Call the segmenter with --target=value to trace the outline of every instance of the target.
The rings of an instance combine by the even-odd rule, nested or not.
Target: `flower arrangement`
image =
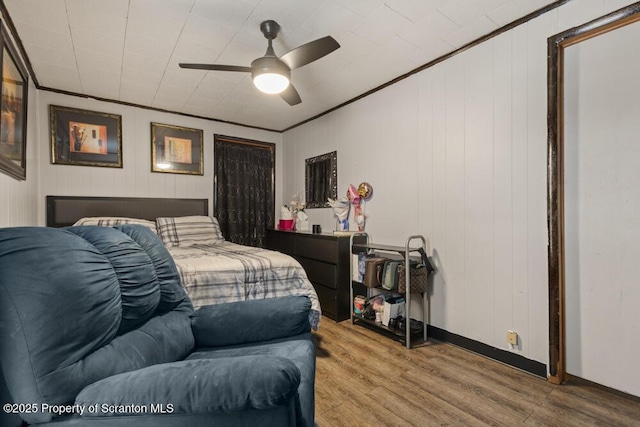
[[[308,230],[308,217],[304,211],[306,204],[301,193],[295,193],[289,205],[284,205],[281,209],[280,217],[281,217],[280,229],[287,229]],[[290,228],[286,228],[286,224],[291,224]],[[282,221],[288,221],[285,223]]]
[[[299,211],[300,212],[304,212],[304,210],[306,205],[304,201],[304,198],[300,192],[293,194],[290,204],[290,209],[294,217],[296,217]]]

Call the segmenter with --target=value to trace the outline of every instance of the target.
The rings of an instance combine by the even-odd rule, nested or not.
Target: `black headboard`
[[[46,196],[47,212],[47,227],[61,227],[73,225],[79,219],[85,217],[110,216],[126,217],[153,220],[158,217],[173,217],[193,215],[208,215],[208,199],[182,199],[158,198],[100,197],[52,196]]]

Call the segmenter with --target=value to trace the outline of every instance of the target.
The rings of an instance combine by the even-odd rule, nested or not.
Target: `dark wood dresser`
[[[328,233],[314,234],[310,232],[302,232],[275,230],[267,230],[266,244],[268,249],[275,250],[293,256],[304,268],[318,295],[323,314],[336,321],[349,320],[351,307],[350,298],[350,236],[338,236]]]

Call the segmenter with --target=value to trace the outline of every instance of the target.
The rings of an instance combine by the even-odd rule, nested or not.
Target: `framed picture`
[[[26,180],[26,135],[28,82],[28,76],[3,26],[0,32],[2,51],[2,57],[0,61],[2,72],[1,95],[0,153],[0,171],[20,180]]]
[[[50,123],[52,163],[57,164],[106,167],[122,168],[122,153],[121,116],[113,114],[90,111],[54,105],[50,105]]]
[[[151,123],[151,171],[155,172],[199,175],[203,175],[203,131],[184,127],[155,123]]]

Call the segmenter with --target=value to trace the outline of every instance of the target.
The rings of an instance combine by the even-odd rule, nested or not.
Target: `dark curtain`
[[[275,145],[266,143],[246,142],[239,140],[223,138],[216,136],[214,150],[215,163],[216,197],[215,213],[220,225],[222,233],[226,240],[239,244],[258,247],[265,247],[266,241],[266,229],[274,227],[274,195]]]

